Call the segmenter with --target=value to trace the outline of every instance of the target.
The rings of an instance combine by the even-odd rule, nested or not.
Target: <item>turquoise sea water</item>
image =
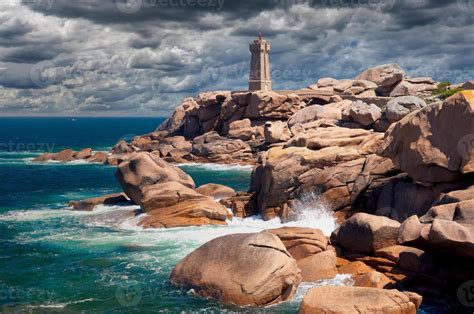
[[[98,150],[107,150],[121,138],[127,138],[152,131],[163,119],[87,118],[0,118],[0,312],[31,312],[35,313],[78,312],[110,313],[137,312],[189,313],[252,312],[256,310],[221,307],[215,303],[198,298],[169,284],[169,274],[178,261],[200,245],[213,238],[226,234],[242,232],[257,232],[263,229],[282,226],[278,221],[264,222],[258,218],[236,219],[223,227],[198,227],[156,230],[144,230],[136,226],[137,219],[128,215],[136,206],[99,207],[89,213],[68,210],[66,202],[121,191],[114,177],[114,167],[82,163],[31,163],[31,159],[45,151],[57,151],[64,148],[78,149],[88,147]],[[198,185],[211,182],[225,184],[239,190],[247,190],[251,168],[208,165],[182,165],[182,169],[189,173]],[[335,226],[334,219],[322,208],[302,208],[300,220],[289,225],[319,227],[329,234]],[[331,281],[302,284],[294,301],[259,310],[270,313],[295,313],[307,288],[323,284],[349,284],[349,278],[339,276]]]

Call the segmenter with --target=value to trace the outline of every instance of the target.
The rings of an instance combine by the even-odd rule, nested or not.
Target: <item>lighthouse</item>
[[[272,83],[270,75],[270,67],[269,60],[270,44],[267,40],[263,39],[262,34],[259,34],[259,37],[252,43],[249,46],[251,54],[250,75],[249,80],[249,90],[253,91],[258,90],[272,90]]]

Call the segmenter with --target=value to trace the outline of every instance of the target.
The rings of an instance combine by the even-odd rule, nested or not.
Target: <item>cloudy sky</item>
[[[184,98],[206,90],[241,90],[247,87],[249,60],[248,44],[261,32],[272,42],[270,59],[275,90],[305,87],[321,77],[352,78],[368,67],[379,64],[397,62],[412,76],[431,76],[439,80],[461,82],[474,78],[474,0],[201,0],[70,0],[0,0],[0,115],[113,116],[166,116]]]

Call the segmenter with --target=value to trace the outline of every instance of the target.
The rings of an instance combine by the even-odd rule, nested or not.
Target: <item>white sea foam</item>
[[[30,165],[51,165],[70,166],[85,165],[98,164],[102,164],[100,163],[87,161],[82,159],[64,162],[60,161],[52,160],[43,161],[37,162],[39,161],[34,161],[34,158],[27,158],[23,160],[25,161],[24,162]]]
[[[87,299],[62,303],[39,304],[37,305],[27,305],[27,308],[31,310],[38,309],[49,309],[47,308],[54,309],[64,309],[66,306],[74,304],[78,304],[88,302],[98,301],[94,298],[89,298]]]
[[[203,163],[177,163],[179,164],[175,164],[179,167],[190,167],[198,169],[206,170],[219,171],[246,171],[251,172],[254,167],[251,165],[228,164]]]
[[[147,215],[145,214],[131,218],[127,218],[122,222],[116,225],[121,229],[139,234],[141,240],[149,239],[151,241],[168,241],[185,244],[192,246],[200,245],[215,238],[229,234],[261,232],[266,229],[280,228],[285,226],[318,228],[322,230],[325,235],[329,236],[332,231],[336,229],[337,225],[336,221],[331,212],[329,212],[323,204],[314,203],[311,205],[306,201],[301,203],[301,207],[296,208],[298,219],[294,221],[283,223],[277,218],[272,220],[266,221],[259,216],[254,216],[243,219],[237,218],[227,222],[228,226],[211,226],[189,227],[166,229],[155,229],[151,228],[145,229],[139,226],[139,222]],[[309,196],[308,199],[314,201],[314,196]]]
[[[229,234],[262,232],[262,230],[289,226],[320,228],[328,236],[337,226],[334,218],[321,204],[305,201],[296,209],[298,219],[284,224],[278,218],[266,222],[260,217],[256,216],[243,219],[235,218],[225,226],[207,226],[164,229],[142,228],[139,224],[146,214],[136,216],[132,213],[139,209],[139,206],[110,206],[98,205],[92,212],[75,211],[64,209],[45,209],[8,212],[0,216],[0,221],[22,222],[27,221],[45,221],[44,228],[38,229],[38,233],[23,233],[14,240],[21,243],[38,242],[48,242],[63,246],[79,245],[84,247],[109,249],[117,246],[149,248],[145,251],[139,251],[127,256],[134,261],[147,264],[152,268],[163,263],[173,263],[203,244],[215,238]],[[47,228],[49,220],[60,218],[51,229]],[[58,229],[58,223],[64,227]],[[109,232],[102,228],[110,228]],[[148,258],[145,254],[149,254]]]
[[[333,279],[320,280],[313,282],[304,282],[300,284],[298,288],[292,301],[297,303],[301,302],[305,295],[311,288],[325,286],[353,286],[354,282],[350,274],[337,274]]]
[[[0,221],[14,221],[19,222],[28,221],[43,220],[66,217],[90,217],[100,215],[106,213],[110,213],[120,211],[129,211],[139,209],[139,206],[134,205],[132,206],[106,206],[100,205],[95,207],[93,211],[78,211],[67,209],[46,209],[24,210],[20,210],[10,211],[0,215]]]

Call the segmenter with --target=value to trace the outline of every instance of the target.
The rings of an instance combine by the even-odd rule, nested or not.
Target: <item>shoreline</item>
[[[204,92],[194,99],[186,99],[165,122],[153,132],[133,137],[129,142],[120,141],[107,152],[97,152],[88,147],[77,151],[67,149],[39,156],[26,164],[53,165],[103,164],[115,167],[115,178],[124,191],[119,195],[104,195],[73,203],[71,209],[90,211],[76,217],[85,217],[85,227],[104,228],[102,236],[109,238],[121,235],[119,219],[127,225],[133,239],[149,228],[170,241],[181,235],[187,249],[166,265],[170,283],[179,291],[192,289],[204,300],[210,298],[225,308],[229,303],[261,309],[273,304],[292,300],[304,283],[350,276],[353,283],[350,287],[314,287],[307,290],[300,308],[310,307],[317,294],[327,295],[329,300],[338,294],[359,293],[376,296],[380,307],[388,306],[394,297],[403,301],[396,306],[413,310],[420,307],[423,297],[430,299],[435,295],[452,296],[454,287],[462,285],[459,278],[471,276],[468,260],[473,258],[471,209],[472,197],[471,155],[458,149],[466,135],[465,128],[451,130],[458,143],[447,142],[444,121],[453,114],[460,125],[469,126],[471,117],[464,114],[472,105],[473,91],[460,92],[445,100],[429,104],[417,96],[389,97],[385,106],[348,99],[343,95],[320,95],[316,92],[303,99],[297,94],[280,95],[269,91],[233,93],[223,92]],[[186,168],[201,170],[203,176],[226,172],[245,173],[250,176],[249,189],[241,192],[217,183],[197,184]],[[375,91],[374,83],[359,79],[350,83],[371,93]],[[418,156],[443,149],[444,154],[432,154],[437,166]],[[455,167],[447,170],[443,159],[459,160]],[[114,206],[125,201],[133,205],[130,210]],[[219,269],[219,281],[208,271],[209,267]],[[240,285],[251,285],[247,291],[231,292]],[[32,216],[30,222],[56,219]],[[118,235],[108,234],[107,230],[117,228]],[[124,250],[142,250],[134,244]],[[60,221],[72,222],[69,217],[59,217]],[[263,278],[263,286],[251,278]],[[456,274],[445,271],[455,266]],[[232,180],[233,173],[222,180]],[[331,81],[334,89],[340,82]],[[446,256],[457,256],[456,262]],[[248,265],[256,265],[255,269],[247,269]],[[316,83],[324,86],[328,80]],[[94,221],[95,215],[104,221]]]

